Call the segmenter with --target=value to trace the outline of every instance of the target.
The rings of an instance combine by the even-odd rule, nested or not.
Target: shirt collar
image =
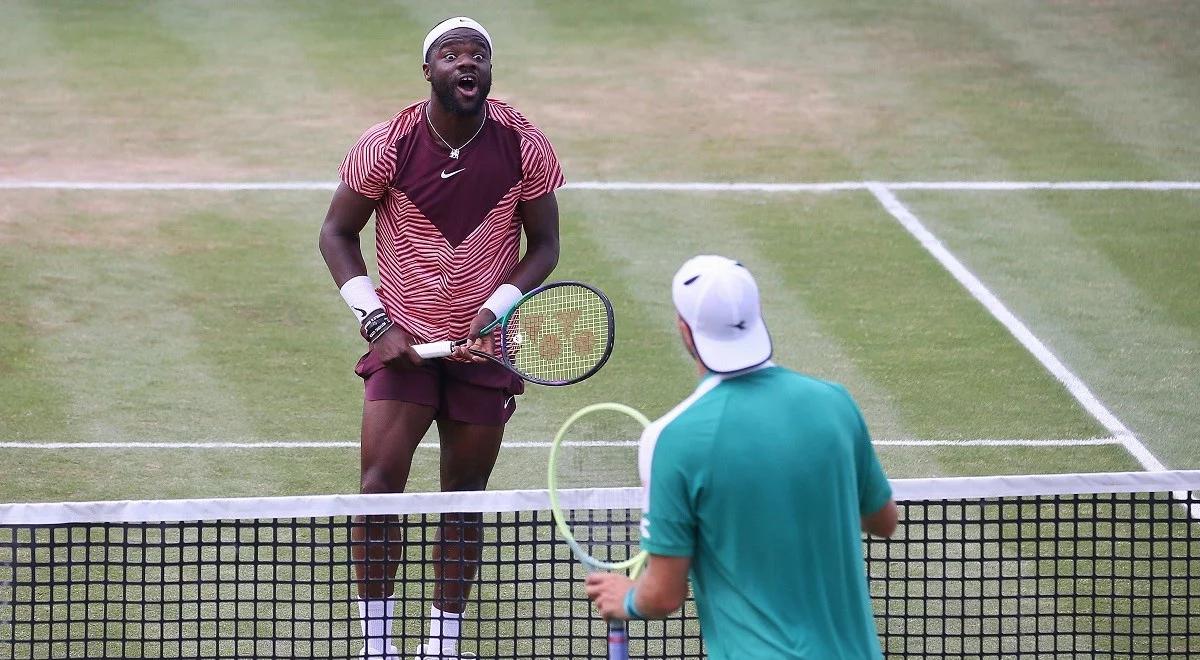
[[[739,371],[727,373],[718,373],[707,371],[701,379],[701,383],[709,379],[714,378],[722,381],[742,376],[764,369],[776,366],[772,360],[768,360],[762,363]]]

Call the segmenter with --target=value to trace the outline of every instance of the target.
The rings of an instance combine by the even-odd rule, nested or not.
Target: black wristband
[[[387,316],[386,311],[382,309],[378,309],[373,312],[364,319],[362,323],[362,328],[363,334],[370,343],[374,342],[393,326],[392,320]]]

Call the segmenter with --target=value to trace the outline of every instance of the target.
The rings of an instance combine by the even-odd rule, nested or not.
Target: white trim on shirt
[[[643,486],[643,511],[641,533],[642,537],[650,537],[646,514],[649,510],[650,500],[650,485],[651,465],[656,444],[661,431],[671,422],[676,419],[704,395],[726,380],[736,378],[763,369],[775,366],[773,362],[769,360],[759,365],[736,372],[724,374],[709,373],[690,395],[663,416],[653,422],[643,431],[639,443],[638,457],[639,473]]]

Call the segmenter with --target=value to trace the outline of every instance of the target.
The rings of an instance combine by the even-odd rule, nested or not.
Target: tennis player
[[[596,572],[587,578],[587,592],[605,618],[662,618],[681,607],[687,595],[689,570],[709,658],[864,658],[881,656],[868,593],[860,529],[884,537],[892,535],[898,518],[888,482],[875,453],[859,409],[844,388],[772,364],[772,344],[760,312],[758,289],[749,271],[736,261],[706,254],[687,261],[673,278],[673,298],[683,341],[704,376],[694,393],[645,430],[639,452],[639,469],[646,488],[640,543],[649,554],[648,564],[635,584],[623,575]]]
[[[366,131],[344,159],[337,188],[320,232],[320,252],[370,347],[355,368],[366,384],[361,436],[361,493],[391,493],[405,490],[414,449],[435,420],[441,442],[440,483],[443,491],[484,490],[523,383],[509,372],[461,348],[452,359],[423,361],[410,347],[417,343],[469,337],[477,350],[494,350],[493,335],[479,336],[481,328],[508,310],[522,295],[544,281],[556,265],[559,252],[558,209],[554,191],[565,182],[548,139],[512,106],[487,98],[492,80],[493,42],[485,27],[467,17],[455,17],[439,23],[424,37],[421,66],[431,95]],[[416,653],[427,658],[458,658],[459,625],[479,558],[477,516],[444,516],[435,561],[436,583],[427,641]],[[390,641],[395,573],[403,551],[399,527],[365,519],[353,528],[353,549],[365,646],[363,657],[401,657]],[[358,238],[373,213],[376,219],[379,288],[369,280]],[[518,256],[522,230],[527,244],[524,256]]]

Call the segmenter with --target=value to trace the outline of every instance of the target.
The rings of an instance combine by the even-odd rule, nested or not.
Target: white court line
[[[1155,191],[1200,190],[1200,182],[1192,181],[1066,181],[1060,182],[1038,181],[952,181],[930,182],[877,182],[855,181],[800,183],[737,182],[604,182],[586,181],[566,184],[565,189],[628,191],[728,192],[832,192],[869,190],[876,185],[895,190],[989,191],[1047,190],[1082,191],[1111,190],[1138,190]]]
[[[791,183],[745,182],[628,182],[616,181],[610,182],[585,181],[565,184],[564,188],[568,189],[612,191],[653,191],[686,192],[823,192],[857,191],[866,190],[866,182],[845,181],[841,182]]]
[[[986,308],[1043,366],[1061,382],[1082,406],[1116,438],[1120,440],[1124,446],[1145,469],[1155,471],[1166,470],[1164,464],[1094,395],[1083,381],[1071,371],[971,272],[956,258],[884,184],[872,183],[869,189],[886,210]]]
[[[151,441],[49,442],[19,441],[0,442],[0,449],[36,449],[47,450],[70,449],[302,449],[325,448],[358,448],[358,441],[313,441],[249,441],[245,442]],[[1092,438],[1088,439],[978,439],[956,440],[922,440],[918,439],[880,440],[873,441],[876,446],[936,446],[959,447],[992,446],[1055,447],[1123,445],[1120,438]],[[563,444],[572,447],[638,447],[638,441],[597,440],[593,441],[570,441]],[[513,441],[503,443],[504,448],[550,448],[550,441]],[[436,442],[418,444],[418,449],[437,449],[440,445]]]
[[[1123,445],[1122,439],[1117,438],[1094,438],[1090,439],[983,439],[961,440],[876,440],[872,443],[877,446],[908,446],[912,447],[927,446],[972,447],[1063,447]]]
[[[245,182],[98,182],[76,181],[34,181],[0,180],[0,190],[90,190],[113,191],[332,191],[337,187],[337,182],[309,181]]]
[[[169,441],[50,442],[10,441],[0,442],[0,448],[7,449],[275,449],[298,448],[359,448],[359,441],[257,441],[235,442]],[[578,447],[637,447],[637,441],[576,441],[563,443],[567,446]],[[551,443],[547,441],[515,441],[502,443],[504,448],[548,448]],[[439,443],[434,442],[418,444],[418,449],[438,449]]]
[[[943,181],[941,182],[896,182],[879,184],[891,190],[979,191],[1061,190],[1070,191],[1122,190],[1175,191],[1200,190],[1200,182],[1190,181],[1067,181],[1063,182],[1035,181]],[[867,183],[867,188],[875,184]]]
[[[1200,181],[982,181],[886,182],[861,181],[776,183],[764,182],[667,182],[581,181],[564,185],[566,190],[639,191],[811,193],[871,190],[872,185],[894,190],[972,191],[1071,190],[1081,191],[1118,190],[1172,191],[1200,190]],[[213,182],[122,182],[43,180],[0,180],[0,190],[85,190],[108,191],[333,191],[338,182],[322,181]]]

